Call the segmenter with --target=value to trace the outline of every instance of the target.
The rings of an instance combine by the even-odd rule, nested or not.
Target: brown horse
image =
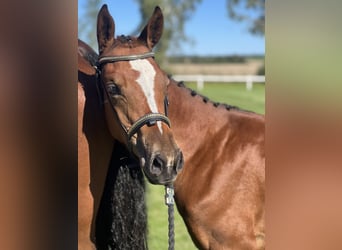
[[[185,222],[195,245],[201,249],[264,249],[265,221],[265,171],[264,134],[265,125],[263,116],[240,110],[234,107],[214,103],[190,90],[185,88],[183,84],[172,81],[168,88],[168,92],[170,103],[169,116],[173,124],[173,132],[177,142],[184,154],[185,162],[184,169],[178,176],[174,184],[175,188],[175,196],[177,207]]]
[[[134,156],[139,161],[141,168],[151,183],[165,185],[172,182],[183,165],[183,156],[173,138],[170,127],[170,122],[166,115],[167,110],[166,101],[166,88],[169,80],[159,68],[152,58],[154,54],[150,51],[158,41],[161,34],[154,19],[160,19],[161,13],[158,8],[137,40],[126,37],[114,38],[114,22],[107,11],[107,7],[103,6],[98,17],[98,37],[100,56],[98,60],[96,53],[88,46],[79,40],[79,70],[78,101],[79,183],[79,249],[94,249],[92,242],[96,242],[97,248],[135,248],[144,249],[146,245],[146,220],[144,198],[144,185],[142,178],[141,170],[133,167],[137,165],[130,155]],[[115,221],[121,220],[120,225],[114,223],[109,230],[101,228],[104,224],[108,224],[108,218],[100,214],[109,214],[110,220]],[[116,200],[111,203],[112,199],[105,194],[106,190],[114,196],[117,189],[121,191]],[[108,239],[103,238],[103,234],[109,234],[114,231],[114,238]],[[95,61],[98,71],[97,79],[94,67]],[[135,231],[126,228],[135,224]],[[113,138],[118,139],[115,143],[115,150],[112,155],[114,142]],[[104,188],[111,184],[115,190]],[[106,128],[106,115],[110,130]],[[125,237],[128,244],[123,244]],[[101,102],[104,98],[104,109]],[[123,143],[129,151],[122,147]],[[136,241],[137,235],[142,236]],[[114,207],[112,211],[108,206]]]
[[[174,181],[183,164],[183,156],[173,137],[170,122],[167,116],[167,86],[170,81],[154,60],[152,50],[161,37],[163,25],[163,17],[160,9],[156,8],[148,23],[138,38],[122,36],[115,39],[114,34],[115,26],[114,21],[107,9],[107,5],[103,5],[98,15],[97,28],[97,34],[99,50],[98,69],[99,76],[98,81],[104,92],[104,103],[108,127],[113,137],[126,146],[129,151],[137,158],[145,175],[151,183],[165,185]]]
[[[93,242],[95,242],[95,232],[94,228],[95,222],[95,216],[97,213],[105,183],[108,168],[112,153],[113,141],[107,128],[104,116],[104,113],[97,95],[95,82],[95,70],[88,61],[82,56],[88,54],[87,60],[92,60],[89,56],[93,55],[97,61],[97,54],[92,52],[91,48],[84,44],[79,42],[78,65],[78,151],[78,249],[95,249]]]
[[[106,126],[104,111],[100,96],[96,88],[96,80],[95,71],[93,66],[97,60],[97,54],[87,45],[79,40],[78,45],[79,50],[78,55],[79,70],[78,75],[79,82],[78,87],[78,170],[79,177],[78,186],[78,249],[95,249],[94,242],[97,249],[147,249],[147,219],[145,199],[145,184],[143,174],[137,163],[129,155],[128,151],[118,141],[114,142]],[[115,151],[111,152],[114,144]]]
[[[264,133],[265,125],[263,116],[241,110],[231,106],[214,103],[190,90],[184,87],[183,83],[177,83],[161,72],[158,78],[168,82],[166,93],[170,102],[168,115],[172,123],[173,136],[184,154],[185,164],[184,168],[175,181],[175,195],[177,207],[185,222],[192,238],[197,247],[201,249],[265,249],[265,172]],[[152,33],[161,34],[162,22],[162,16],[157,9],[138,40]],[[115,125],[113,115],[107,103],[108,126],[115,138],[124,142],[124,136],[118,132],[123,129]],[[126,87],[117,83],[114,87],[113,94],[109,96],[110,102],[128,108],[129,103],[118,100],[120,91]],[[113,22],[106,9],[102,8],[107,18],[103,21],[107,24],[107,41],[111,41],[113,37]],[[141,48],[141,43],[125,36],[116,46],[125,44],[129,49]],[[113,79],[106,85],[110,87],[113,82],[123,80],[116,74],[115,68],[108,68],[112,73]],[[146,43],[148,48],[154,45],[161,35],[156,36]],[[161,134],[156,125],[139,129],[141,131],[153,128],[157,135]],[[149,62],[159,71],[154,61],[148,58]],[[169,129],[164,124],[160,124],[165,129]],[[140,54],[149,51],[145,48]],[[164,99],[160,96],[160,102]],[[138,79],[135,72],[134,77]],[[127,148],[131,146],[126,143]]]

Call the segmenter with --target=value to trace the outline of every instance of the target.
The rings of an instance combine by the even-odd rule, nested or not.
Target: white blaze
[[[157,105],[155,99],[154,86],[154,82],[156,73],[153,67],[150,62],[146,59],[137,59],[139,60],[135,60],[129,61],[129,62],[132,68],[140,73],[139,77],[137,80],[137,82],[141,88],[142,89],[152,113],[158,113],[158,110]],[[162,133],[162,129],[161,122],[157,121],[157,125],[161,133]]]

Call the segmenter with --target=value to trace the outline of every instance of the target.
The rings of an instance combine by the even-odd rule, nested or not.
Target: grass
[[[251,91],[247,91],[244,83],[205,83],[203,90],[199,91],[202,94],[208,97],[212,100],[232,105],[258,113],[263,114],[265,113],[265,84],[255,83]],[[196,89],[196,83],[188,83],[187,86],[193,89]]]
[[[148,242],[150,250],[164,250],[168,249],[168,211],[167,207],[164,202],[164,196],[165,192],[163,186],[148,184],[147,187],[147,199],[148,219],[149,227]],[[175,249],[184,250],[193,250],[197,249],[192,242],[182,218],[178,213],[175,205]]]
[[[265,84],[254,84],[253,88],[250,92],[246,90],[245,84],[238,84],[234,83],[230,84],[222,83],[206,83],[203,90],[197,91],[211,99],[211,100],[228,104],[263,114],[265,113]],[[149,233],[148,242],[150,250],[164,250],[168,249],[168,220],[167,207],[164,203],[164,187],[155,185],[147,184],[147,205],[148,213]],[[193,244],[181,217],[176,210],[175,213],[175,250],[193,250],[197,249]],[[196,83],[188,83],[187,86],[193,89],[196,89]]]

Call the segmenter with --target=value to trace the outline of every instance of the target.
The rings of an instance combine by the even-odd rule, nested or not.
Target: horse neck
[[[224,133],[228,133],[229,128],[228,124],[229,120],[228,112],[224,106],[215,107],[211,101],[204,102],[203,97],[199,95],[191,95],[191,90],[188,89],[182,86],[178,86],[176,82],[171,81],[168,90],[169,99],[170,101],[169,116],[172,123],[172,130],[178,145],[182,148],[185,159],[188,159],[195,155],[199,150],[203,150],[204,144],[209,145],[211,144],[211,140],[217,140],[216,135],[221,134],[224,129]]]

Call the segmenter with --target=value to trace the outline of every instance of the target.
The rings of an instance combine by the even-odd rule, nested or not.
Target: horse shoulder
[[[197,246],[205,249],[216,246],[237,246],[243,244],[255,250],[255,235],[263,235],[264,225],[264,205],[265,163],[264,154],[264,117],[248,113],[228,112],[227,116],[222,116],[221,125],[207,138],[207,142],[202,146],[201,150],[186,163],[184,170],[176,184],[176,193],[180,202],[180,211],[187,224],[188,229]]]

